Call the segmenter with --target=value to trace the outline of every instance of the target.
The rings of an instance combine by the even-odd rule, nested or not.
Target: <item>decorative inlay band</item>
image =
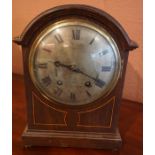
[[[79,119],[77,123],[77,126],[80,127],[96,128],[111,128],[112,120],[113,116],[113,112],[115,101],[115,96],[114,96],[105,103],[93,109],[82,111],[78,112],[78,119]],[[99,113],[96,113],[100,110],[103,110],[106,106],[110,106],[107,108],[110,108],[110,117],[107,118],[111,118],[105,123],[91,123],[93,122],[87,123],[87,124],[83,122],[83,120],[85,117],[89,118],[87,117],[96,116],[94,115]],[[105,112],[107,112],[106,110]],[[95,114],[92,114],[93,113]]]
[[[34,125],[38,125],[49,126],[67,126],[66,119],[67,112],[59,109],[53,108],[55,107],[50,106],[43,101],[33,92],[32,93],[32,101],[33,115],[33,121]],[[58,114],[63,116],[63,123],[46,123],[38,122],[36,118],[36,112],[35,114],[36,106],[37,103],[35,103],[35,99],[38,99],[36,100],[40,102],[39,103],[43,104],[44,106],[48,108],[54,112],[58,113],[60,113]]]

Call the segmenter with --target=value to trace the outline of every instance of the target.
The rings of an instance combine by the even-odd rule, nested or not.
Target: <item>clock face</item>
[[[30,64],[29,65],[30,73],[32,80],[41,93],[48,98],[56,101],[61,104],[61,103],[69,105],[82,105],[90,103],[94,101],[103,96],[107,95],[115,86],[119,76],[120,72],[120,57],[118,49],[116,44],[110,35],[102,28],[90,22],[83,20],[73,19],[68,20],[64,20],[51,25],[40,33],[34,42],[31,48],[29,60]]]

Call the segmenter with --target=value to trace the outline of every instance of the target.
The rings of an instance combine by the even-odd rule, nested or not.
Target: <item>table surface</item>
[[[143,120],[143,107],[141,103],[137,103],[125,100],[122,100],[122,104],[121,105],[119,126],[121,135],[123,140],[123,144],[121,149],[118,151],[103,150],[91,149],[86,149],[66,148],[44,147],[38,147],[24,148],[23,143],[22,145],[21,135],[25,127],[26,123],[26,106],[25,91],[23,77],[17,75],[13,75],[13,155],[67,155],[87,155],[85,154],[92,155],[142,155],[143,153],[143,133],[142,129],[143,125],[142,126]]]

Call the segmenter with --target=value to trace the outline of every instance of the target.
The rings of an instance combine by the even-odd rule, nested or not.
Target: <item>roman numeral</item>
[[[91,95],[86,89],[86,93],[90,98],[91,96]]]
[[[58,76],[58,72],[56,66],[55,69],[55,76]]]
[[[37,67],[42,69],[46,69],[47,67],[47,63],[40,63],[36,65],[38,66]]]
[[[101,88],[105,85],[105,82],[103,80],[97,79],[95,81],[95,85]]]
[[[99,52],[99,56],[101,56],[105,55],[110,51],[106,50],[101,51],[103,52]]]
[[[80,40],[80,30],[72,30],[73,41],[74,40]]]
[[[75,94],[71,92],[70,95],[70,99],[73,101],[77,100],[76,99],[76,95]]]
[[[58,43],[62,43],[63,41],[63,40],[60,34],[58,34],[54,35],[54,36]]]
[[[89,43],[91,45],[92,45],[95,39],[94,37]]]
[[[51,53],[52,51],[53,45],[49,43],[45,44],[44,44],[42,48],[42,50],[43,50],[48,53]]]
[[[46,86],[50,85],[52,81],[48,75],[47,77],[43,78],[42,81],[45,86]]]
[[[51,52],[51,49],[50,49],[43,47],[43,50],[49,53]]]
[[[63,90],[61,88],[57,87],[58,88],[54,91],[55,95],[60,96],[62,94]]]
[[[107,72],[111,71],[112,67],[110,66],[102,66],[102,70],[101,68],[102,72]]]

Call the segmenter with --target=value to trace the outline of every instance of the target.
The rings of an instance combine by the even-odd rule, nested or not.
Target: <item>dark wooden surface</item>
[[[58,148],[42,147],[24,148],[21,139],[21,135],[25,127],[26,123],[26,106],[25,97],[24,82],[22,77],[21,76],[13,75],[13,155],[66,155],[87,155],[85,154],[92,155],[142,155],[142,141],[143,137],[142,132],[142,104],[140,103],[136,103],[124,100],[122,101],[120,115],[120,131],[123,141],[123,145],[120,151],[115,152],[115,151],[96,150],[94,149],[85,149],[63,148]]]

